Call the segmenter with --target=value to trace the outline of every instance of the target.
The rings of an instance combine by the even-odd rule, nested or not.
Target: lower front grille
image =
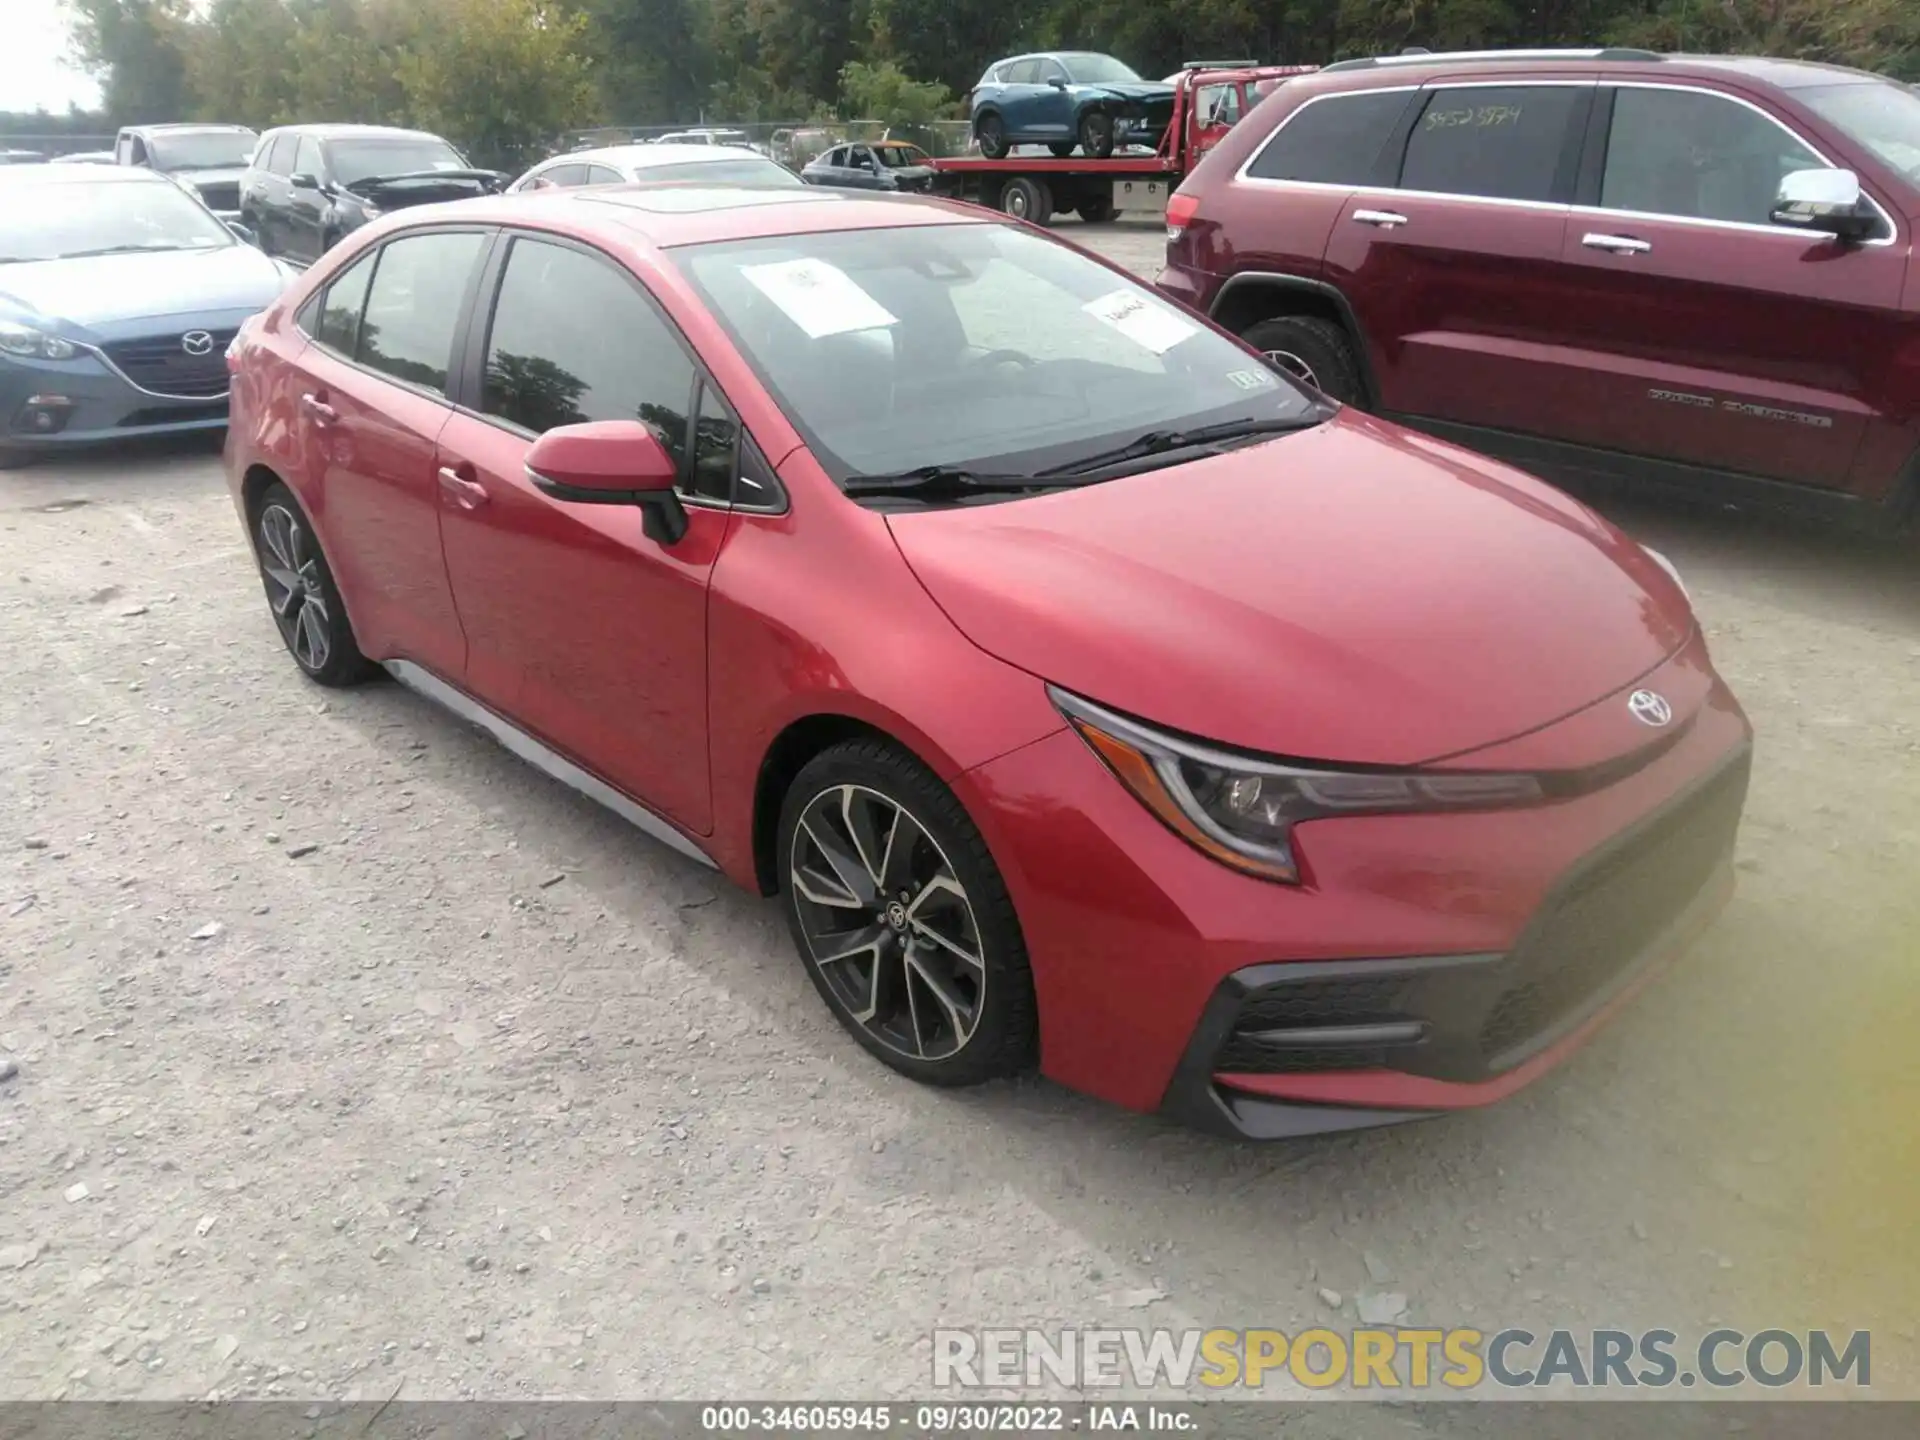
[[[237,331],[231,328],[220,330],[188,330],[167,335],[118,342],[104,347],[106,355],[128,380],[145,390],[165,396],[209,399],[224,395],[230,387],[224,352]]]
[[[1492,1068],[1506,1069],[1604,990],[1680,916],[1730,856],[1748,784],[1751,762],[1744,756],[1693,795],[1620,844],[1585,863],[1558,888],[1511,953],[1504,968],[1509,984],[1481,1026],[1480,1045]]]

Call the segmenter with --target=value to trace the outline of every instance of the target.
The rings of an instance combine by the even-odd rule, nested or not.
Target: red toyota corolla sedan
[[[683,852],[782,902],[807,973],[847,1030],[878,1058],[916,1080],[959,1085],[1031,1067],[1085,1091],[1236,1134],[1268,1137],[1374,1124],[1494,1101],[1551,1067],[1698,930],[1727,895],[1751,740],[1670,568],[1570,499],[1515,471],[1330,404],[1123,272],[1031,228],[958,204],[847,193],[660,187],[519,196],[403,213],[356,232],[235,340],[228,470],[275,621],[299,669],[327,686],[386,670]]]

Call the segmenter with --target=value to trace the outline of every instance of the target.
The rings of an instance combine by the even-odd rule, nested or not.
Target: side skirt
[[[401,684],[489,734],[503,748],[588,798],[594,800],[651,837],[701,864],[718,869],[716,863],[699,845],[676,826],[636,802],[454,686],[411,661],[389,660],[382,665]]]

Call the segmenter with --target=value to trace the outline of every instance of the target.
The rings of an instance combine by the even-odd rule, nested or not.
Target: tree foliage
[[[1299,64],[1401,49],[1620,44],[1675,50],[1768,53],[1833,61],[1920,79],[1920,0],[1159,0],[676,0],[70,0],[77,52],[102,77],[106,111],[119,122],[192,117],[270,124],[301,120],[402,121],[440,130],[491,163],[514,163],[561,132],[607,122],[642,124],[810,119],[837,111],[911,126],[949,109],[997,56],[1050,45],[1109,51],[1153,77],[1192,59],[1246,58]]]

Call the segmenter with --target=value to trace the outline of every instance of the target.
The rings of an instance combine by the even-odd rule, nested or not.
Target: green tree
[[[890,60],[874,63],[851,61],[842,67],[840,78],[842,109],[847,118],[877,119],[892,127],[924,126],[950,111],[953,96],[943,83],[915,81]]]
[[[101,77],[104,110],[122,123],[159,122],[184,118],[190,111],[191,95],[187,75],[186,42],[192,19],[186,0],[70,0],[74,46],[81,61]]]

